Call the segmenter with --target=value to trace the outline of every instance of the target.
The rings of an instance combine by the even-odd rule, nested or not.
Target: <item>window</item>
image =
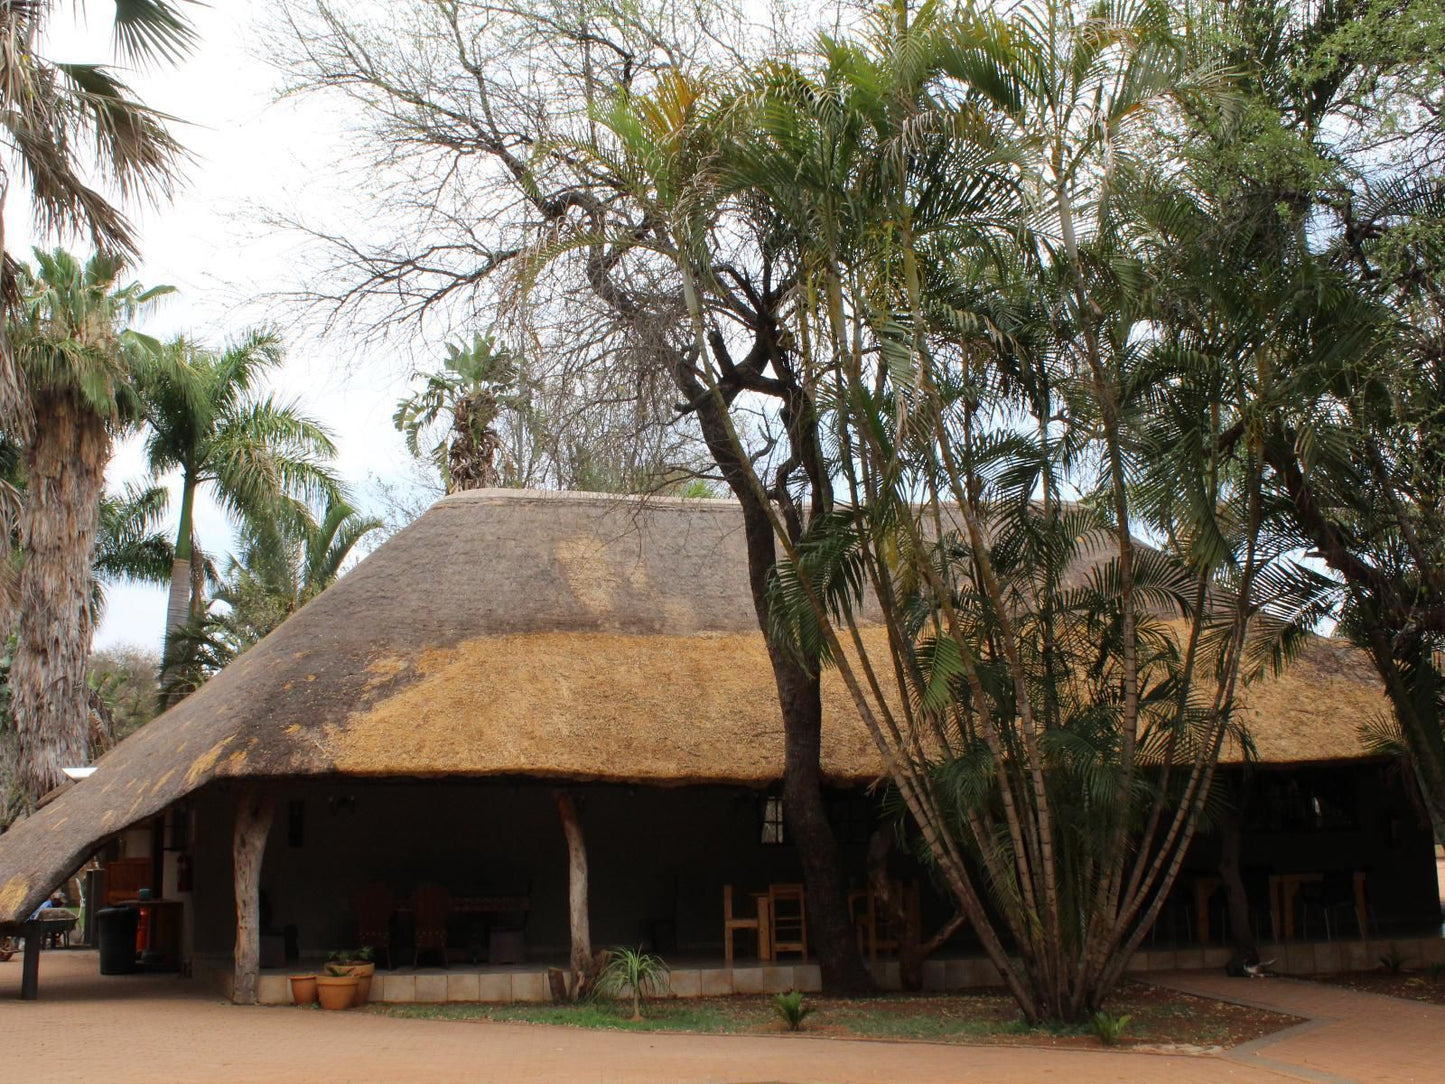
[[[776,796],[768,796],[763,801],[761,824],[761,843],[766,844],[785,844],[785,828],[782,797]]]
[[[832,797],[828,804],[829,819],[838,843],[845,845],[863,845],[868,843],[873,827],[873,811],[867,795],[845,794]]]

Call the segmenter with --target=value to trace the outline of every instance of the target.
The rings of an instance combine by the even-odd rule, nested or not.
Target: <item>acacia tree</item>
[[[794,538],[832,503],[831,484],[820,453],[812,391],[800,378],[780,318],[797,278],[766,236],[771,221],[740,214],[678,232],[688,209],[650,184],[694,171],[690,146],[675,147],[649,180],[592,152],[605,126],[599,116],[615,96],[662,85],[672,96],[662,108],[689,112],[693,82],[664,72],[707,61],[742,62],[749,48],[737,43],[746,24],[711,6],[558,3],[517,6],[437,1],[390,14],[408,25],[406,36],[381,31],[323,1],[290,7],[289,50],[303,86],[341,90],[359,100],[375,127],[379,156],[392,163],[409,155],[414,175],[437,180],[407,187],[394,215],[418,222],[416,251],[401,241],[363,249],[355,239],[328,235],[343,282],[330,300],[354,307],[385,296],[390,319],[455,305],[470,306],[493,327],[504,312],[535,356],[556,352],[589,373],[598,398],[635,403],[638,433],[667,417],[656,406],[678,404],[742,509],[750,590],[761,625],[769,620],[768,580],[779,554],[770,511],[778,503]],[[820,768],[821,702],[818,667],[782,645],[769,645],[785,742],[783,805],[808,889],[810,941],[818,951],[826,990],[849,993],[870,987],[848,916],[839,852],[827,815]],[[721,240],[715,274],[691,278],[677,247],[710,232]],[[769,476],[765,487],[756,485],[754,459]],[[733,438],[747,431],[755,446],[741,449]]]

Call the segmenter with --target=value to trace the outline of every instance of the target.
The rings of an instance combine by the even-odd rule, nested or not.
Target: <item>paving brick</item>
[[[818,993],[822,990],[821,968],[816,964],[798,964],[793,966],[793,976],[794,988],[805,993]]]
[[[265,1005],[278,1005],[291,1003],[289,978],[285,975],[277,974],[263,974],[258,976],[257,987],[257,1003]]]
[[[386,1000],[391,1003],[408,1003],[416,1001],[416,981],[419,976],[411,975],[392,975],[387,977],[385,985]]]
[[[1262,1064],[1256,1059],[1265,1058],[1276,1067],[1297,1069],[1305,1078],[1380,1082],[1440,1080],[1441,1034],[1445,1029],[1445,1007],[1359,992],[1335,985],[1284,978],[1246,981],[1206,972],[1151,976],[1152,981],[1202,996],[1240,1001],[1316,1022],[1311,1029],[1288,1029],[1229,1056],[1238,1064]]]
[[[750,967],[733,967],[732,972],[732,991],[741,994],[758,994],[767,992],[764,976],[765,968],[758,966]]]
[[[460,973],[446,976],[445,1000],[449,1002],[474,1002],[480,1000],[479,983],[481,975],[474,973]]]
[[[1214,947],[1205,949],[1203,967],[1207,969],[1224,967],[1232,957],[1233,949],[1225,947]]]
[[[504,973],[487,973],[478,976],[478,987],[477,1000],[484,1002],[509,1002],[512,998],[511,975]]]
[[[693,998],[701,996],[702,990],[701,969],[678,969],[672,971],[669,976],[669,992],[672,996],[682,998]]]
[[[511,996],[513,1001],[527,1001],[534,1002],[549,1001],[551,997],[550,985],[545,972],[516,972],[511,975]]]
[[[1305,975],[1314,973],[1316,969],[1313,945],[1308,943],[1291,943],[1286,946],[1284,956],[1276,965],[1276,969],[1282,973],[1292,975]]]
[[[725,968],[703,968],[700,973],[702,996],[724,996],[734,992],[732,970]]]

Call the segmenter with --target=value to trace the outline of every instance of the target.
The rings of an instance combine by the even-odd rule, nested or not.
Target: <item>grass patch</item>
[[[822,1037],[1045,1046],[1096,1047],[1101,1044],[1091,1021],[1031,1027],[1023,1021],[1011,999],[997,992],[956,995],[888,995],[852,1001],[809,996],[808,1005],[814,1010],[803,1026],[802,1034]],[[786,1024],[779,1020],[771,997],[738,996],[694,999],[657,999],[646,1002],[642,1022],[632,1021],[630,1000],[599,1000],[578,1005],[541,1003],[483,1004],[474,1003],[373,1005],[366,1011],[395,1017],[464,1021],[490,1021],[630,1031],[717,1034],[787,1034]],[[1109,1012],[1132,1017],[1121,1046],[1145,1043],[1229,1047],[1297,1023],[1294,1018],[1168,991],[1140,983],[1128,983],[1110,1000]]]

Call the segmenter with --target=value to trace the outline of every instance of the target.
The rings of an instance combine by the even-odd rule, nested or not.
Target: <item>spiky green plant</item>
[[[1103,1045],[1112,1046],[1119,1042],[1132,1019],[1129,1014],[1116,1015],[1099,1009],[1092,1015],[1092,1027]]]
[[[645,998],[663,993],[669,988],[670,969],[661,957],[647,953],[640,948],[617,947],[609,951],[607,960],[597,975],[595,987],[597,992],[611,996],[630,996],[633,1010],[632,1021],[637,1022],[642,1020],[641,1006]]]
[[[801,991],[793,990],[775,995],[773,1002],[774,1010],[785,1023],[789,1031],[796,1032],[802,1030],[805,1019],[814,1012],[814,1007],[805,1004],[804,996]]]

